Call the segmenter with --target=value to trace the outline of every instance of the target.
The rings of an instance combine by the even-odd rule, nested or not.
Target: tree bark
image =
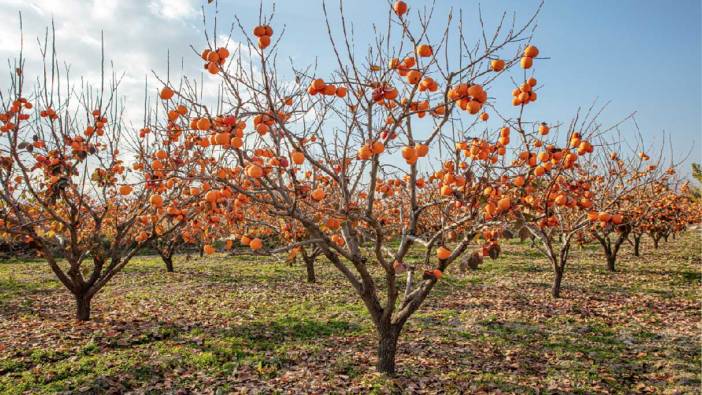
[[[607,268],[610,272],[614,272],[615,270],[616,253],[612,247],[611,242],[609,238],[609,235],[601,236],[596,233],[595,232],[595,236],[599,241],[602,245],[607,262]]]
[[[552,288],[552,295],[555,299],[560,297],[561,285],[564,272],[564,268],[558,268],[554,270],[555,272],[554,280]]]
[[[307,276],[307,282],[310,283],[316,283],[316,277],[314,265],[314,260],[310,258],[305,260]]]
[[[162,254],[162,259],[164,262],[166,266],[167,272],[172,273],[174,272],[174,269],[172,257],[168,256],[163,256]]]
[[[652,238],[653,239],[654,249],[658,249],[659,247],[659,238],[654,238],[656,237]]]
[[[615,272],[616,255],[612,253],[608,254],[607,253],[606,259],[607,257],[607,267],[610,272]]]
[[[303,260],[305,264],[306,268],[307,276],[307,283],[316,283],[316,276],[314,264],[316,259],[316,255],[308,255],[306,251],[303,248],[302,254]]]
[[[396,326],[391,326],[388,328],[378,330],[379,336],[377,362],[376,368],[378,372],[390,375],[394,375],[396,371],[396,367],[395,360],[396,358],[397,344],[399,336],[399,331]]]
[[[640,248],[641,236],[635,236],[634,239],[634,256],[639,257],[640,255]]]
[[[91,308],[90,304],[91,302],[91,298],[84,294],[80,295],[75,295],[77,309],[76,312],[76,319],[79,321],[89,321],[90,319]]]

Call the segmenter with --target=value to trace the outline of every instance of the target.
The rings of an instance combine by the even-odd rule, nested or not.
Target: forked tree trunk
[[[659,242],[660,238],[658,237],[653,237],[652,240],[653,238],[654,249],[658,249],[659,247]]]
[[[595,234],[595,236],[601,244],[603,248],[607,263],[607,267],[608,271],[613,272],[615,271],[616,254],[613,250],[611,243],[608,236],[603,237]]]
[[[91,312],[91,297],[84,294],[80,295],[75,295],[76,303],[76,319],[79,321],[89,321]]]
[[[390,375],[394,375],[396,371],[396,360],[395,362],[400,329],[395,326],[391,326],[388,328],[383,328],[378,330],[379,342],[378,340],[377,359],[376,367],[378,372]]]
[[[616,262],[619,250],[623,244],[628,238],[629,234],[631,230],[631,227],[627,226],[621,232],[617,237],[615,241],[613,246],[610,247],[610,251],[607,257],[607,264],[609,272],[614,272],[616,268],[615,267]]]

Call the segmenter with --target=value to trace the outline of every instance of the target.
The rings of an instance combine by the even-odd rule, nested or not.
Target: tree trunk
[[[162,255],[162,259],[164,262],[166,266],[167,272],[172,273],[174,272],[174,269],[172,257],[168,256]]]
[[[302,257],[306,267],[307,277],[307,283],[316,283],[316,276],[314,264],[318,255],[316,251],[313,251],[312,254],[308,254],[306,250],[303,247],[302,252]]]
[[[639,257],[640,255],[640,246],[641,236],[635,236],[634,239],[634,256]]]
[[[559,298],[560,296],[562,277],[563,279],[564,269],[562,268],[558,269],[555,269],[555,275],[553,284],[552,289],[552,296],[555,298]]]
[[[612,245],[608,235],[602,237],[596,234],[595,234],[603,248],[604,252],[607,262],[607,269],[611,272],[615,272],[615,267],[616,253],[612,247]],[[615,248],[619,248],[616,246],[615,244]]]
[[[76,319],[79,321],[89,321],[90,319],[91,307],[90,309],[91,297],[84,295],[75,295],[76,303],[77,307],[76,314]]]
[[[653,239],[654,249],[658,249],[659,247],[659,239],[654,237]]]
[[[306,270],[307,274],[307,282],[310,283],[316,283],[316,277],[314,265],[314,259],[310,257],[305,259]]]
[[[395,358],[396,358],[397,344],[399,336],[399,331],[396,327],[392,326],[388,329],[383,329],[378,331],[379,335],[377,362],[376,369],[377,367],[378,372],[390,375],[394,375],[396,371]]]
[[[615,269],[616,255],[612,253],[606,255],[607,261],[607,267],[610,272],[615,272]]]

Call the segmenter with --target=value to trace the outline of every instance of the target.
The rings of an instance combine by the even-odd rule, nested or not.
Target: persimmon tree
[[[298,222],[285,217],[269,217],[266,210],[258,211],[254,209],[252,215],[247,215],[242,224],[244,229],[238,232],[242,235],[239,240],[242,247],[251,250],[254,254],[274,256],[285,254],[285,260],[292,265],[300,259],[305,266],[306,276],[306,281],[314,284],[317,280],[315,265],[318,259],[322,255],[322,251],[314,242],[310,242],[310,236],[306,229]],[[338,229],[341,220],[330,216],[323,225],[328,229]],[[259,247],[256,242],[256,238],[268,241]],[[264,248],[267,243],[269,248]]]
[[[631,197],[628,201],[629,207],[629,216],[627,220],[631,226],[630,239],[633,249],[633,255],[638,257],[641,253],[641,243],[643,236],[653,233],[662,228],[669,218],[668,211],[672,204],[677,200],[677,196],[672,185],[674,179],[670,176],[659,179],[653,183],[639,187],[633,192]]]
[[[647,219],[652,212],[656,212],[659,208],[657,205],[658,195],[657,191],[661,190],[659,184],[653,184],[645,187],[641,187],[634,191],[629,201],[629,215],[627,219],[630,226],[629,241],[632,246],[632,252],[634,256],[639,257],[641,252],[641,242],[642,238],[647,232]]]
[[[597,119],[604,109],[593,106],[579,113],[569,124],[551,127],[545,123],[526,123],[520,119],[514,126],[527,149],[519,152],[515,164],[522,167],[514,178],[513,184],[519,197],[517,228],[524,229],[540,241],[539,247],[551,263],[554,273],[552,296],[559,297],[563,278],[573,242],[586,243],[594,237],[603,247],[610,270],[614,270],[617,252],[632,230],[632,214],[629,210],[637,197],[637,193],[668,175],[670,171],[663,174],[655,163],[648,162],[650,158],[643,153],[625,160],[621,160],[621,142],[607,143],[606,135],[630,121],[635,125],[631,116],[606,129]],[[596,148],[591,141],[599,141]]]
[[[205,171],[190,178],[219,189],[230,189],[242,210],[264,211],[269,218],[284,218],[288,225],[305,229],[302,239],[291,238],[275,250],[292,252],[301,247],[319,251],[346,279],[366,307],[378,334],[378,371],[394,374],[398,339],[405,323],[421,306],[450,264],[464,254],[477,233],[486,236],[486,249],[495,253],[500,221],[511,212],[512,197],[506,194],[506,147],[510,138],[484,126],[494,101],[487,93],[493,81],[513,67],[530,69],[539,55],[536,47],[527,43],[535,17],[527,19],[520,27],[503,18],[492,33],[484,29],[475,42],[469,42],[460,22],[451,14],[443,24],[441,37],[433,38],[428,34],[434,9],[410,10],[404,1],[392,3],[384,30],[375,29],[375,38],[367,50],[357,53],[341,3],[337,20],[323,2],[326,26],[333,51],[326,56],[336,64],[335,70],[322,72],[306,66],[285,74],[278,61],[278,41],[285,38],[271,27],[272,16],[261,16],[258,25],[235,23],[241,30],[243,47],[227,47],[215,33],[201,54],[206,70],[221,82],[217,101],[208,105],[192,86],[196,80],[190,78],[182,89],[172,87],[178,100],[190,103],[189,119],[177,120],[189,139],[209,142],[202,158]],[[421,262],[405,262],[408,252],[415,247],[425,251]],[[252,250],[265,251],[263,244],[242,236]],[[537,99],[533,91],[523,98],[524,104]]]
[[[75,296],[77,320],[89,320],[92,299],[130,260],[144,244],[178,227],[178,222],[171,223],[165,213],[152,211],[156,198],[153,192],[155,180],[146,180],[124,162],[125,154],[121,151],[127,131],[122,121],[123,112],[117,92],[120,80],[114,73],[110,79],[103,69],[96,88],[84,82],[76,86],[69,77],[68,67],[62,69],[56,55],[56,44],[47,38],[39,47],[43,58],[43,74],[34,81],[24,73],[25,60],[21,51],[11,70],[9,85],[0,97],[0,143],[1,227],[2,231],[29,244],[43,257],[62,284]],[[57,246],[59,253],[56,257],[52,246]],[[158,196],[159,204],[167,200]]]
[[[681,232],[691,223],[695,223],[699,222],[699,205],[693,203],[685,193],[677,190],[676,185],[672,182],[661,182],[654,186],[655,199],[650,206],[641,219],[640,232],[644,232],[649,235],[653,242],[655,249],[659,248],[659,244],[661,239],[667,240],[669,235]]]
[[[169,219],[178,221],[181,225],[176,232],[161,236],[152,243],[167,266],[172,265],[172,256],[178,246],[184,244],[197,245],[201,256],[213,254],[216,250],[215,243],[220,240],[225,240],[225,249],[232,249],[234,241],[230,236],[234,226],[244,221],[244,214],[241,208],[243,199],[238,199],[231,188],[209,182],[210,172],[215,165],[215,158],[209,155],[211,148],[223,143],[214,136],[201,136],[193,132],[205,122],[198,118],[191,124],[191,106],[198,106],[194,102],[185,100],[180,96],[176,96],[174,90],[166,84],[159,91],[157,105],[149,111],[144,121],[148,126],[141,129],[138,136],[129,142],[138,159],[134,165],[144,176],[150,186],[171,204],[152,205],[158,211],[164,211]],[[179,90],[197,91],[197,87],[182,80],[177,82]],[[218,168],[212,175],[216,178],[227,177],[227,168]]]
[[[644,151],[624,157],[622,153],[621,142],[609,143],[602,141],[598,164],[600,171],[592,186],[593,196],[592,200],[593,206],[589,216],[592,221],[591,234],[601,244],[607,263],[608,271],[615,271],[616,259],[620,248],[628,239],[632,231],[638,227],[644,211],[651,213],[651,200],[646,198],[661,198],[658,194],[649,194],[650,189],[654,192],[659,189],[661,184],[666,184],[671,176],[675,174],[674,167],[669,167],[666,171],[661,170],[662,154],[653,161]],[[650,205],[647,208],[641,205]],[[638,247],[634,245],[636,252]]]
[[[569,124],[550,125],[544,122],[526,122],[520,117],[510,125],[523,143],[523,149],[517,153],[513,163],[517,166],[512,177],[513,192],[519,203],[516,207],[516,229],[528,231],[538,241],[537,246],[549,260],[554,272],[551,296],[560,297],[561,285],[574,241],[581,239],[592,218],[588,213],[593,206],[593,184],[598,178],[598,169],[592,153],[594,149],[592,139],[606,131],[597,121],[598,112],[592,107],[582,115],[579,113]],[[530,89],[528,80],[515,90],[515,97],[520,94],[516,90]],[[603,212],[602,221],[607,222],[612,217]],[[614,196],[612,201],[617,201],[620,197]],[[515,103],[523,108],[523,104]]]

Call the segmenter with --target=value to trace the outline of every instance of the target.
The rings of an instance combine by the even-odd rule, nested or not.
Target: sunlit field
[[[352,392],[544,392],[695,393],[700,387],[700,234],[695,230],[654,250],[649,242],[644,243],[645,255],[636,259],[626,246],[617,273],[607,273],[603,255],[592,244],[577,250],[561,300],[549,300],[549,265],[528,243],[508,242],[502,258],[484,263],[477,271],[447,273],[437,290],[405,328],[398,357],[399,369],[397,378],[381,377],[373,368],[374,332],[363,306],[344,285],[344,280],[326,261],[318,264],[318,284],[304,284],[305,269],[301,264],[290,265],[261,257],[215,255],[186,261],[185,255],[174,258],[176,272],[167,274],[159,257],[139,257],[95,299],[93,321],[81,324],[72,320],[71,297],[40,262],[8,262],[0,265],[1,304],[0,331],[0,390],[7,393],[76,391],[81,392],[163,392],[182,389],[198,392],[260,391],[265,392],[333,392],[342,389]]]

